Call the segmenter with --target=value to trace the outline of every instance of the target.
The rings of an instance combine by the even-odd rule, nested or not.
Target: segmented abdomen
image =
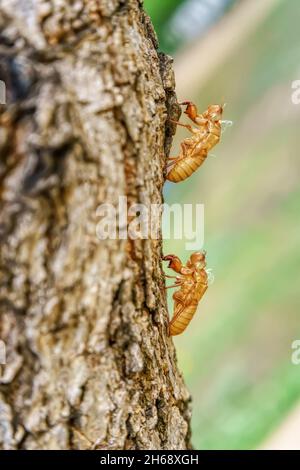
[[[177,161],[171,164],[166,176],[166,179],[172,182],[176,183],[184,180],[190,176],[202,165],[206,158],[209,151],[219,142],[221,134],[221,126],[219,122],[216,122],[211,125],[211,129],[206,138],[200,140],[194,139],[195,144],[190,147],[190,141],[187,149],[183,148],[182,152]],[[193,138],[188,140],[193,142]]]
[[[197,307],[198,303],[195,305],[191,305],[182,310],[178,315],[176,315],[176,311],[172,320],[170,321],[169,326],[169,335],[172,336],[178,335],[182,333],[186,328],[192,319],[197,309]]]
[[[176,183],[184,180],[194,173],[203,163],[207,156],[206,152],[197,156],[191,157],[190,156],[186,157],[174,164],[166,175],[166,179]]]

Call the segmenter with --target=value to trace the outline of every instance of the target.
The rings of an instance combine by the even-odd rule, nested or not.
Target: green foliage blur
[[[165,199],[167,203],[205,203],[205,245],[209,265],[213,270],[215,280],[206,293],[190,326],[184,334],[174,339],[181,367],[193,398],[193,442],[196,449],[250,449],[262,445],[300,399],[300,366],[291,364],[292,341],[300,338],[300,302],[299,298],[300,234],[299,230],[300,194],[299,178],[300,172],[299,150],[300,106],[292,103],[292,81],[300,79],[299,0],[276,1],[270,13],[247,37],[240,39],[237,47],[226,57],[201,88],[187,89],[184,99],[193,99],[202,111],[210,103],[227,101],[224,119],[232,119],[235,123],[223,135],[220,143],[199,171],[186,181],[179,184],[165,183]],[[159,33],[175,2],[155,2],[150,0],[145,2]],[[183,240],[165,240],[164,253],[177,253],[185,262],[189,255]],[[176,155],[180,139],[187,134],[180,129],[171,155]],[[195,56],[190,68],[201,62],[201,57]],[[173,304],[170,296],[169,310],[171,314]],[[219,42],[214,48],[223,47]]]
[[[167,53],[175,53],[177,49],[185,44],[186,40],[185,34],[194,36],[196,30],[198,34],[203,34],[210,22],[220,17],[228,8],[232,7],[234,3],[241,0],[165,0],[161,1],[155,0],[144,0],[145,8],[154,23],[156,31],[159,37],[161,50]],[[181,27],[176,33],[176,24],[181,23]],[[182,11],[181,7],[187,7],[187,10]]]
[[[176,44],[170,44],[168,33],[167,24],[169,19],[180,4],[184,3],[184,0],[165,0],[161,1],[155,0],[145,0],[145,7],[152,20],[160,40],[160,48],[166,52],[173,52],[176,48]]]

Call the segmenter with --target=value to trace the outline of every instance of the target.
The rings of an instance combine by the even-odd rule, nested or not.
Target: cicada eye
[[[209,108],[209,113],[211,117],[211,119],[216,120],[217,120],[221,119],[223,111],[223,110],[222,106],[218,105],[211,105]]]

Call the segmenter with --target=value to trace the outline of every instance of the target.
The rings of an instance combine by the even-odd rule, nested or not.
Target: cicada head
[[[196,252],[191,255],[190,258],[190,264],[198,269],[202,269],[206,267],[206,251],[199,251],[201,252]]]
[[[225,106],[217,105],[210,105],[207,110],[206,112],[207,116],[206,117],[211,120],[216,121],[221,120],[223,112],[223,107]]]

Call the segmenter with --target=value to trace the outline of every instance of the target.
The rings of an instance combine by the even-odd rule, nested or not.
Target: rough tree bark
[[[174,348],[166,328],[168,318],[161,265],[161,240],[97,240],[97,208],[102,202],[118,205],[119,196],[128,196],[128,203],[158,204],[162,202],[163,170],[174,130],[167,121],[169,117],[178,118],[179,111],[174,90],[174,80],[170,58],[157,52],[157,39],[139,0],[0,0],[0,38],[1,78],[7,85],[7,105],[0,107],[1,280],[0,287],[0,337],[7,345],[7,364],[3,366],[0,381],[0,441],[3,449],[184,449],[189,447],[189,396],[177,368]]]

